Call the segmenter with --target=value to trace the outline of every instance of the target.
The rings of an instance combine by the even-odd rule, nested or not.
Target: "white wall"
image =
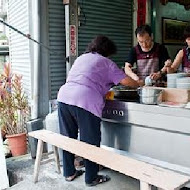
[[[167,5],[163,5],[159,2],[161,1],[155,1],[156,3],[156,26],[155,37],[155,41],[159,42],[160,44],[162,41],[162,17],[166,17],[168,18],[180,20],[185,21],[190,21],[190,10],[185,10],[184,6],[176,3],[170,3],[172,2],[165,4]],[[173,59],[178,51],[183,46],[177,45],[166,45],[166,46],[171,57]]]
[[[0,135],[0,188],[1,190],[9,187],[9,184],[7,174],[6,164],[5,160],[5,156],[3,150],[3,146],[1,134]]]
[[[31,82],[32,84],[33,79],[31,75],[31,69],[34,63],[32,61],[31,63],[30,46],[30,42],[27,38],[15,31],[11,29],[9,29],[9,50],[10,60],[13,71],[13,72],[21,74],[23,76],[23,80],[22,81],[24,89],[28,97],[29,102],[31,99],[32,91],[32,87]],[[28,4],[29,0],[21,0],[17,1],[13,0],[9,0],[8,9],[8,23],[12,26],[20,31],[25,34],[31,34],[29,30],[29,6]],[[36,24],[35,22],[34,25]]]

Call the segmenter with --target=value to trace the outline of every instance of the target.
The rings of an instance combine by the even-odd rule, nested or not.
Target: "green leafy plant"
[[[26,94],[23,90],[22,83],[22,76],[17,74],[11,73],[11,67],[9,63],[5,64],[3,72],[0,76],[0,124],[1,128],[5,131],[7,135],[18,134],[26,132],[26,122],[28,118],[29,114],[29,107]]]

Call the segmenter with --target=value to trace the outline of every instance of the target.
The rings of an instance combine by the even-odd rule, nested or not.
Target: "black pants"
[[[100,144],[101,138],[100,124],[101,120],[100,118],[85,110],[81,108],[75,106],[69,105],[59,102],[58,103],[58,113],[59,121],[60,133],[71,138],[77,139],[78,137],[78,130],[80,135],[80,140],[87,143],[98,146],[99,148]],[[66,177],[74,175],[74,174],[76,170],[74,164],[74,155],[68,152],[63,150],[63,166],[64,176]],[[100,166],[95,163],[88,160],[85,160],[85,182],[87,183],[91,183],[97,176],[98,171]]]

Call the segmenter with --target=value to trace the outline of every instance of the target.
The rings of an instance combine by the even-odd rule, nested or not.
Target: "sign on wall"
[[[76,56],[76,26],[74,25],[70,25],[70,56]]]

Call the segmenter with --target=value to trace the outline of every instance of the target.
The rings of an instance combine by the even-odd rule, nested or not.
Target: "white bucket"
[[[59,126],[58,115],[58,111],[56,110],[54,111],[53,112],[48,114],[45,119],[45,125],[46,129],[56,133],[60,133]],[[48,144],[47,143],[48,152],[50,152],[54,149],[52,149],[52,145]],[[62,150],[59,149],[59,156],[61,162],[62,159]]]

